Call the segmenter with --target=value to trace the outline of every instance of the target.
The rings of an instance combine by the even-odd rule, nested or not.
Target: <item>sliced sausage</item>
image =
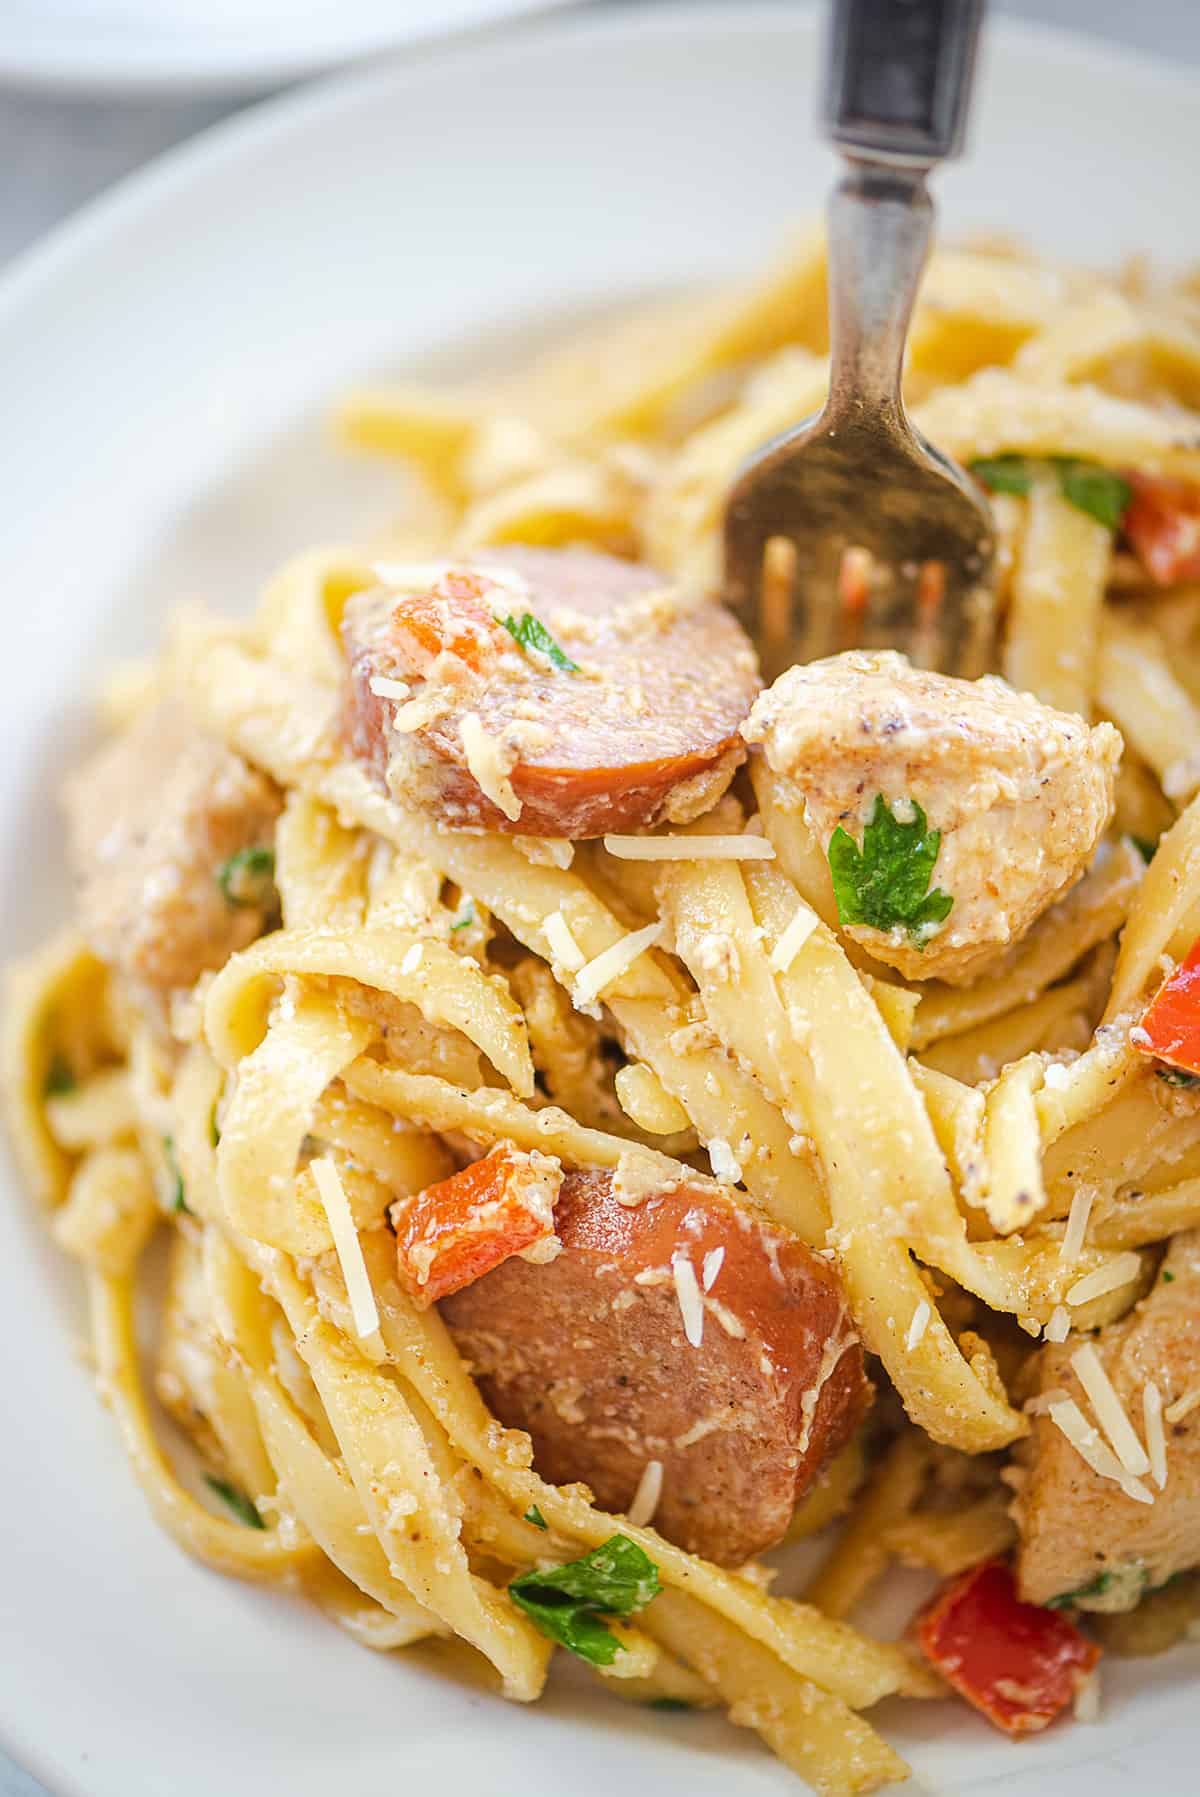
[[[429,808],[447,825],[578,839],[693,819],[719,798],[745,754],[738,731],[759,687],[755,653],[735,619],[716,602],[684,596],[654,570],[588,551],[503,548],[484,551],[445,570],[396,570],[396,584],[353,596],[342,625],[348,660],[342,726],[347,745],[399,799]]]
[[[1165,1413],[1166,1483],[1160,1490],[1151,1472],[1139,1481],[1154,1502],[1139,1501],[1088,1466],[1050,1415],[1036,1415],[1030,1440],[1021,1446],[1022,1480],[1014,1512],[1021,1535],[1017,1566],[1021,1596],[1034,1604],[1069,1599],[1085,1609],[1125,1610],[1180,1571],[1200,1565],[1200,1230],[1174,1237],[1155,1286],[1128,1317],[1101,1330],[1094,1342],[1100,1361],[1138,1436],[1145,1442],[1144,1391],[1153,1382]],[[1058,1393],[1075,1400],[1089,1422],[1094,1413],[1070,1363],[1079,1338],[1043,1349],[1038,1356],[1038,1390],[1044,1398]]]
[[[96,953],[140,987],[161,995],[191,985],[202,971],[217,967],[261,933],[275,904],[270,846],[281,805],[276,788],[222,744],[199,729],[178,704],[162,704],[145,713],[73,776],[64,794],[83,930]]]
[[[800,831],[827,855],[838,827],[864,852],[866,831],[887,844],[868,876],[877,886],[867,893],[867,921],[849,917],[839,895],[839,909],[848,934],[909,978],[971,981],[1081,876],[1113,812],[1115,777],[1123,743],[1115,728],[1056,710],[990,676],[971,683],[912,667],[901,654],[852,652],[790,669],[759,697],[742,734],[763,750],[772,789],[773,831]],[[929,831],[941,833],[929,874],[929,893],[947,894],[952,904],[923,904],[926,888],[903,890],[915,866],[928,871],[904,843],[921,836],[920,813]],[[912,922],[893,921],[888,896],[898,896]],[[890,814],[881,827],[875,810],[879,798]]]
[[[542,1266],[514,1258],[442,1303],[440,1309],[498,1418],[531,1434],[539,1473],[555,1482],[585,1481],[606,1510],[627,1511],[649,1462],[659,1461],[663,1480],[652,1524],[668,1539],[721,1564],[738,1564],[782,1538],[798,1497],[852,1432],[870,1402],[862,1355],[835,1271],[796,1239],[739,1207],[707,1182],[655,1193],[633,1207],[618,1202],[609,1173],[568,1173],[553,1213],[562,1251]]]

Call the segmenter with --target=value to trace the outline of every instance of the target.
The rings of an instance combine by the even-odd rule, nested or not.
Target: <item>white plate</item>
[[[268,88],[373,54],[552,8],[565,0],[6,0],[0,7],[0,80],[27,86],[105,94],[232,92]]]
[[[0,954],[27,947],[68,910],[52,788],[85,737],[88,690],[106,657],[151,645],[168,604],[199,592],[244,609],[259,579],[288,550],[378,514],[390,484],[374,470],[335,467],[311,419],[343,383],[389,361],[524,328],[638,291],[754,264],[823,192],[828,159],[810,137],[815,51],[812,21],[769,6],[746,5],[586,17],[302,93],[229,125],[129,184],[25,262],[0,288],[0,381],[6,449],[0,499],[7,651],[0,666],[0,863],[4,870]],[[712,1797],[798,1788],[749,1736],[704,1718],[674,1719],[559,1689],[536,1715],[437,1677],[428,1659],[371,1657],[300,1606],[227,1581],[188,1563],[148,1519],[64,1326],[69,1285],[10,1176],[0,1208],[0,1482],[1,1724],[16,1755],[68,1797],[328,1796],[391,1797],[397,1789],[512,1797],[568,1783],[573,1797],[607,1797],[621,1788]],[[948,223],[1024,231],[1047,250],[1110,259],[1136,246],[1182,261],[1197,250],[1187,169],[1200,165],[1200,117],[1192,81],[1068,39],[1004,28],[989,45],[974,157],[943,182]],[[1190,1791],[1197,1648],[1108,1671],[1105,1720],[1014,1749],[956,1705],[890,1705],[880,1720],[915,1761],[926,1790],[971,1797],[1015,1779],[1024,1797],[1105,1797]]]

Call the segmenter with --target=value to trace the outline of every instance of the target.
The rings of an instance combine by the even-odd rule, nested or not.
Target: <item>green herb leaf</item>
[[[691,1712],[697,1707],[685,1699],[669,1696],[660,1696],[648,1700],[646,1707],[659,1712]]]
[[[1175,1066],[1163,1065],[1156,1069],[1157,1077],[1166,1085],[1177,1088],[1188,1089],[1200,1086],[1200,1075]]]
[[[1151,863],[1157,850],[1158,844],[1156,840],[1134,834],[1130,834],[1130,839],[1141,855],[1147,866]]]
[[[579,1560],[522,1575],[508,1587],[512,1599],[530,1618],[542,1633],[592,1664],[609,1665],[624,1647],[600,1619],[605,1615],[628,1616],[648,1604],[660,1591],[657,1565],[632,1541],[618,1533]]]
[[[270,902],[275,870],[275,855],[271,848],[263,846],[249,846],[238,851],[227,859],[217,871],[217,881],[228,904],[235,908],[247,908],[266,905]]]
[[[473,901],[468,900],[462,916],[450,926],[451,933],[459,932],[468,928],[476,922],[476,916]]]
[[[835,831],[827,849],[840,921],[844,924],[863,924],[885,931],[902,925],[919,948],[949,913],[955,900],[940,888],[929,889],[940,846],[940,831],[928,830],[925,812],[912,800],[912,821],[900,822],[882,795],[877,793],[872,813],[865,827],[861,849],[840,825]]]
[[[1168,1269],[1163,1269],[1161,1276],[1164,1283],[1169,1283],[1174,1282],[1176,1275]]]
[[[1121,476],[1091,461],[1070,457],[1053,457],[1047,461],[1013,453],[979,459],[969,464],[970,470],[990,492],[1028,496],[1040,470],[1053,467],[1062,496],[1075,507],[1112,530],[1118,527],[1132,497],[1130,486]]]
[[[69,1064],[63,1055],[56,1052],[51,1059],[42,1088],[44,1097],[62,1096],[74,1090],[78,1082]]]
[[[1116,530],[1131,500],[1132,492],[1128,482],[1119,475],[1095,463],[1074,458],[1056,457],[1053,461],[1062,495],[1075,507],[1111,530]]]
[[[565,672],[579,672],[579,666],[568,657],[541,623],[533,614],[526,612],[518,619],[510,615],[499,621],[524,651],[534,650],[544,654],[555,668]]]
[[[248,1496],[233,1484],[210,1474],[205,1474],[205,1482],[213,1492],[245,1526],[261,1530],[266,1526],[256,1507]]]
[[[1090,1581],[1079,1587],[1047,1600],[1044,1607],[1056,1610],[1071,1607],[1080,1600],[1097,1597],[1105,1593],[1113,1582],[1114,1574],[1110,1569],[1100,1573]]]
[[[1037,468],[1036,462],[1020,454],[1004,454],[996,457],[977,459],[969,464],[969,470],[990,492],[1027,496],[1032,488]]]
[[[163,1136],[163,1151],[169,1173],[173,1181],[173,1189],[168,1206],[169,1212],[193,1215],[186,1201],[184,1182],[175,1157],[173,1136]]]
[[[524,1520],[544,1531],[548,1529],[548,1525],[538,1507],[534,1504],[524,1514]]]

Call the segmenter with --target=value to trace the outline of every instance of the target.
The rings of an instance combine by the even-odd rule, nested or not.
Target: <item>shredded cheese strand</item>
[[[682,860],[773,860],[776,850],[765,838],[755,835],[698,835],[605,835],[604,847],[615,858],[636,861]]]
[[[1151,1469],[1149,1460],[1094,1345],[1090,1341],[1082,1344],[1071,1356],[1071,1364],[1091,1403],[1100,1426],[1126,1472],[1136,1477],[1143,1475]]]
[[[310,1169],[327,1217],[345,1284],[356,1335],[365,1342],[374,1336],[378,1342],[379,1314],[346,1193],[335,1163],[329,1157],[321,1157],[310,1163]]]
[[[575,977],[574,996],[576,1004],[591,1003],[635,962],[644,951],[654,945],[661,937],[665,926],[660,920],[625,936],[579,969]]]

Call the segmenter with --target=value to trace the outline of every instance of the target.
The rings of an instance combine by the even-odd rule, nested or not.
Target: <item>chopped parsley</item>
[[[57,1052],[52,1057],[46,1073],[42,1088],[44,1097],[63,1096],[73,1091],[78,1083],[70,1065],[62,1054]]]
[[[1113,1570],[1105,1570],[1083,1585],[1047,1600],[1045,1607],[1056,1610],[1070,1607],[1079,1601],[1098,1597],[1107,1592],[1114,1580]]]
[[[209,1474],[205,1474],[205,1482],[213,1492],[239,1520],[249,1527],[261,1530],[265,1529],[265,1523],[251,1499],[241,1490],[229,1482]]]
[[[1148,866],[1152,862],[1158,846],[1157,840],[1130,833],[1130,839]]]
[[[1023,455],[1010,453],[991,458],[976,459],[969,464],[970,471],[991,492],[1024,497],[1032,490],[1037,464]]]
[[[1139,1561],[1130,1561],[1107,1568],[1099,1573],[1089,1582],[1048,1601],[1045,1607],[1059,1609],[1076,1606],[1101,1610],[1122,1610],[1138,1602],[1151,1588],[1146,1568]],[[1111,1594],[1110,1602],[1104,1603],[1094,1601]]]
[[[1093,462],[1071,457],[1034,458],[1018,454],[1005,454],[996,457],[979,459],[970,463],[970,470],[990,492],[1028,496],[1041,469],[1050,468],[1055,472],[1061,494],[1073,506],[1115,532],[1131,500],[1131,487],[1121,476]]]
[[[660,1591],[657,1566],[632,1540],[618,1533],[578,1560],[521,1575],[508,1586],[510,1596],[542,1633],[593,1665],[610,1665],[624,1646],[602,1620],[607,1616],[627,1617],[650,1602]]]
[[[554,667],[565,672],[579,672],[579,665],[569,658],[542,624],[533,614],[526,612],[518,619],[510,615],[498,620],[520,647],[527,652],[533,650],[545,655]]]
[[[1161,1275],[1163,1282],[1168,1283],[1174,1282],[1176,1275],[1170,1270],[1164,1268]]]
[[[659,1712],[691,1712],[697,1707],[687,1700],[682,1698],[665,1695],[649,1699],[646,1707]]]
[[[829,842],[828,855],[839,916],[842,924],[863,924],[887,932],[901,925],[919,948],[949,914],[954,902],[949,892],[929,887],[940,846],[940,831],[928,829],[925,811],[912,799],[910,821],[900,821],[881,793],[876,795],[873,811],[865,826],[861,850],[840,824]]]
[[[476,921],[476,915],[473,902],[468,900],[461,916],[450,927],[452,933],[464,930],[472,926]]]
[[[1188,1089],[1200,1086],[1200,1075],[1175,1066],[1163,1065],[1156,1069],[1157,1077],[1166,1085],[1177,1088]]]
[[[524,1514],[524,1520],[544,1531],[548,1529],[548,1525],[539,1509],[536,1505],[532,1505]]]
[[[1112,531],[1117,529],[1132,497],[1131,487],[1121,476],[1094,463],[1073,458],[1053,458],[1061,493],[1068,502]]]
[[[263,846],[248,846],[238,851],[227,859],[216,872],[217,882],[228,904],[236,909],[267,905],[272,901],[275,869],[275,855],[271,848]]]
[[[173,1136],[168,1135],[163,1137],[163,1150],[167,1168],[173,1184],[168,1206],[170,1213],[193,1214],[186,1201],[184,1182],[175,1157]]]

